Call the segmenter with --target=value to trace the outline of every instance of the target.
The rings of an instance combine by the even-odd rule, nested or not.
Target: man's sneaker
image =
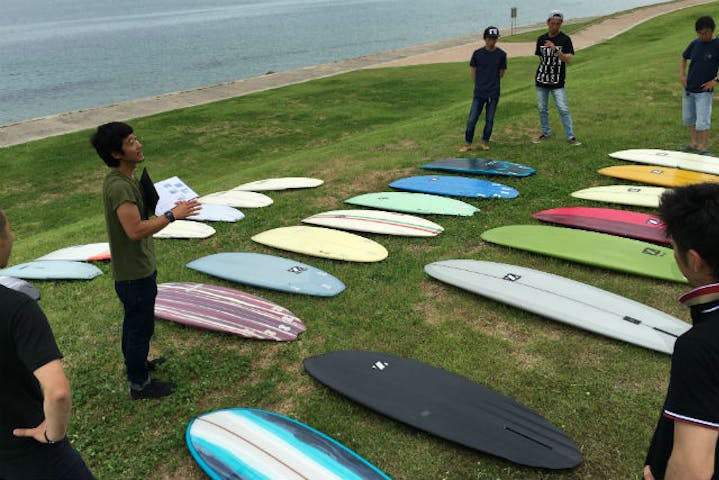
[[[712,156],[711,152],[710,152],[707,150],[697,150],[696,153],[700,155],[708,156]]]
[[[581,141],[580,143],[575,137],[570,137],[572,138],[567,139],[567,141],[570,145],[577,146],[581,145]]]
[[[695,148],[691,145],[686,145],[682,147],[681,146],[680,151],[690,153],[695,153],[699,151],[699,150]]]
[[[481,150],[486,151],[490,150],[490,148],[487,142],[482,141],[479,145],[479,146]]]
[[[156,370],[158,366],[166,362],[166,359],[163,357],[159,357],[154,359],[146,361],[146,364],[148,371],[154,371]]]
[[[460,148],[459,147],[459,152],[464,153],[472,150],[472,145],[470,144],[465,144],[465,145]]]
[[[141,389],[136,389],[130,388],[131,397],[133,400],[144,399],[156,399],[168,396],[173,393],[176,387],[176,384],[168,382],[164,382],[153,379]]]
[[[537,144],[541,143],[550,138],[548,135],[547,135],[542,134],[537,137],[534,137],[532,140],[533,143]]]

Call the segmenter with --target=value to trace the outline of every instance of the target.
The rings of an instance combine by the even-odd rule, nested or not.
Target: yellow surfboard
[[[608,167],[598,170],[599,173],[608,176],[637,182],[639,183],[655,185],[666,187],[675,187],[706,182],[719,182],[719,176],[697,172],[665,167],[644,165],[622,165]]]
[[[275,248],[318,257],[357,262],[378,262],[388,257],[388,251],[381,245],[374,241],[358,235],[328,228],[303,226],[293,226],[271,229],[251,237],[253,241]]]

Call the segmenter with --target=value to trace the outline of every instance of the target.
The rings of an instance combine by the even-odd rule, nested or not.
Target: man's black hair
[[[659,216],[665,224],[666,233],[674,242],[680,253],[684,255],[691,249],[695,250],[709,266],[712,270],[712,276],[719,281],[719,183],[701,183],[668,190],[661,197],[659,209]]]
[[[122,148],[124,139],[133,133],[133,129],[130,125],[120,122],[111,122],[99,126],[91,138],[91,142],[97,153],[107,165],[109,167],[118,167],[121,162],[112,155],[113,152],[123,152]]]
[[[695,31],[699,31],[708,28],[712,31],[716,30],[715,29],[715,22],[711,16],[703,16],[696,20],[695,27]]]

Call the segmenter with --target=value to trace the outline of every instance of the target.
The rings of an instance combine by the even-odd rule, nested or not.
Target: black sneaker
[[[167,361],[164,357],[159,357],[151,360],[147,360],[146,362],[147,370],[151,372],[156,370],[158,366],[159,366]]]
[[[164,382],[152,379],[146,386],[139,390],[131,388],[130,390],[131,396],[133,400],[144,399],[156,399],[168,396],[173,393],[176,387],[176,384],[168,382]]]
[[[574,137],[572,137],[566,140],[571,145],[575,146],[579,146],[582,144]]]
[[[537,137],[534,137],[532,140],[533,143],[538,144],[543,142],[549,139],[549,136],[547,135],[542,134]]]

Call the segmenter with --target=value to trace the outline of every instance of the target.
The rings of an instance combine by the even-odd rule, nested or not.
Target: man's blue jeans
[[[141,279],[115,282],[115,289],[124,309],[124,315],[122,339],[122,351],[124,356],[128,381],[134,386],[139,387],[149,382],[149,373],[147,362],[150,340],[154,332],[154,313],[155,299],[157,294],[156,271],[151,276]]]
[[[536,95],[542,134],[547,137],[551,135],[551,129],[549,119],[548,103],[550,92],[560,116],[565,133],[568,140],[574,137],[573,125],[566,99],[566,92],[564,88],[549,89],[542,87],[536,87]]]
[[[486,104],[485,124],[482,139],[485,142],[489,142],[493,128],[494,118],[499,100],[499,96],[495,97],[474,97],[471,107],[466,127],[465,140],[467,144],[473,143],[475,128],[484,107]]]

